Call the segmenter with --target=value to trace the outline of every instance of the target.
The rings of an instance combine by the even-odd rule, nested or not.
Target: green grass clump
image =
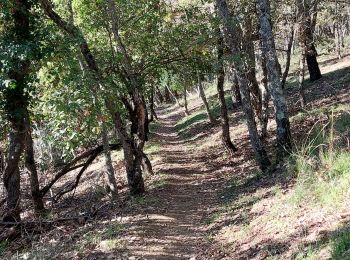
[[[125,225],[122,224],[117,222],[118,223],[113,223],[107,226],[106,227],[103,232],[103,237],[108,239],[112,239],[120,235],[125,229]]]
[[[2,256],[5,252],[7,249],[8,242],[5,240],[4,241],[0,241],[0,256]]]
[[[333,114],[329,123],[321,127],[314,127],[303,144],[299,146],[291,156],[291,160],[289,164],[289,169],[296,177],[296,185],[295,190],[291,198],[291,202],[298,204],[304,203],[313,204],[334,208],[342,205],[345,199],[349,198],[350,184],[350,153],[338,146],[336,140],[344,134],[349,128],[350,124],[349,117],[340,116],[337,121],[333,124]]]
[[[350,230],[346,230],[339,233],[335,236],[333,238],[331,241],[331,253],[332,259],[337,260],[350,259]]]
[[[161,124],[159,121],[154,121],[150,123],[149,126],[149,131],[152,133],[156,132],[159,128]]]

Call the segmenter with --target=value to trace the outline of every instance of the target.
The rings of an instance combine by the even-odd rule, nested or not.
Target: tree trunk
[[[150,120],[149,119],[149,115],[146,102],[144,97],[142,97],[142,101],[144,108],[144,125],[145,137],[144,141],[147,142],[149,140],[148,137],[150,132],[149,131]]]
[[[268,84],[269,90],[273,98],[274,105],[276,114],[277,134],[277,151],[276,156],[277,162],[281,160],[289,149],[291,148],[291,141],[290,126],[286,102],[281,85],[280,76],[277,66],[277,56],[276,51],[274,47],[274,39],[271,25],[270,20],[269,5],[267,0],[258,0],[258,9],[260,24],[260,31],[262,46],[262,53],[265,58],[268,78]]]
[[[183,93],[184,97],[184,105],[185,113],[187,116],[190,115],[188,108],[187,95],[187,91],[186,82],[184,85],[184,95]]]
[[[156,88],[156,93],[160,103],[163,103],[164,102],[164,98],[158,86]]]
[[[166,103],[172,103],[170,90],[169,90],[167,86],[166,85],[164,92],[164,98]]]
[[[227,152],[232,158],[237,149],[232,142],[230,136],[230,131],[229,120],[225,98],[224,85],[225,76],[223,56],[224,56],[224,44],[222,35],[220,30],[218,30],[218,42],[217,46],[218,58],[217,81],[217,85],[218,97],[220,102],[221,108],[221,117],[222,135],[221,139],[224,147]]]
[[[124,157],[128,183],[129,188],[131,195],[137,195],[144,194],[145,190],[141,167],[143,156],[136,152],[133,142],[129,139],[125,130],[122,124],[122,121],[119,112],[114,111],[113,116],[116,130],[121,141],[123,146]]]
[[[5,221],[20,221],[20,176],[19,163],[24,149],[26,134],[26,113],[28,104],[28,100],[25,93],[30,66],[30,60],[27,59],[27,55],[24,55],[25,59],[21,58],[21,53],[16,53],[16,56],[11,60],[12,66],[7,75],[12,85],[4,89],[4,108],[7,118],[10,123],[10,128],[9,145],[7,163],[4,174],[3,179],[7,194],[6,200],[7,204],[6,212],[2,219]],[[16,46],[20,52],[25,44],[27,49],[31,42],[30,23],[30,3],[26,0],[19,0],[13,2],[11,6],[11,14],[12,20],[4,25],[4,32],[9,38],[14,46]]]
[[[317,52],[314,43],[314,28],[316,23],[317,11],[317,1],[313,1],[312,3],[308,0],[303,1],[301,0],[297,0],[297,4],[300,18],[300,42],[301,48],[305,55],[306,61],[310,76],[310,81],[314,81],[319,79],[322,77],[317,60]]]
[[[304,108],[306,104],[306,101],[304,91],[304,87],[305,69],[305,57],[303,53],[302,52],[301,56],[299,64],[300,64],[299,71],[299,93],[301,105],[302,108]]]
[[[246,73],[246,77],[249,83],[249,87],[251,95],[252,104],[254,108],[255,114],[259,121],[260,128],[262,128],[263,123],[262,120],[263,119],[262,114],[262,97],[260,92],[259,85],[256,78],[256,70],[255,53],[255,49],[254,44],[252,40],[252,22],[248,14],[244,22],[243,37],[245,43],[241,45],[244,46],[244,51],[246,55],[245,59],[247,71]]]
[[[336,32],[335,39],[336,48],[338,59],[340,59],[342,58],[341,45],[342,44],[341,35],[340,26],[341,26],[337,20],[335,23],[335,25],[336,29],[335,27]],[[337,1],[335,2],[336,8],[336,15],[337,13]]]
[[[270,95],[268,88],[268,77],[266,64],[266,60],[264,56],[265,55],[261,55],[261,68],[263,77],[262,78],[262,85],[261,89],[262,97],[262,123],[260,136],[261,140],[265,140],[267,136],[267,129],[269,118],[269,104],[271,96]],[[260,39],[259,43],[262,50],[262,44]]]
[[[232,97],[232,101],[233,103],[237,103],[238,105],[242,102],[240,93],[238,81],[236,73],[235,74],[234,69],[231,70],[232,75],[231,78],[232,78],[231,87]]]
[[[6,202],[7,200],[7,205],[5,214],[3,217],[3,221],[20,221],[20,177],[19,164],[21,155],[24,149],[24,142],[25,138],[24,129],[19,130],[21,131],[12,130],[10,133],[9,140],[8,159],[7,164],[3,178],[4,183],[7,193]]]
[[[290,31],[290,36],[288,42],[286,56],[286,63],[284,72],[282,76],[282,79],[281,86],[283,90],[285,87],[286,82],[289,72],[290,65],[291,61],[291,53],[294,40],[294,20]]]
[[[38,177],[37,168],[35,163],[34,154],[33,143],[30,125],[29,124],[29,118],[28,120],[28,124],[26,132],[25,147],[25,163],[26,167],[30,173],[30,178],[31,194],[35,212],[39,217],[45,210],[44,206],[43,199],[40,192],[40,187]]]
[[[115,176],[115,173],[112,161],[111,152],[109,147],[109,143],[107,131],[105,126],[103,124],[102,129],[102,139],[104,152],[105,160],[105,167],[107,178],[107,184],[108,190],[110,193],[113,201],[117,201],[118,199],[118,191],[117,184]]]
[[[204,90],[202,80],[202,78],[198,71],[197,70],[198,87],[199,93],[205,107],[207,114],[209,120],[211,124],[215,123],[215,120],[210,110],[210,109]]]
[[[253,110],[251,106],[251,102],[248,83],[247,79],[245,77],[245,70],[244,65],[241,59],[237,58],[242,55],[240,48],[240,44],[241,40],[236,36],[240,34],[238,34],[236,28],[237,24],[236,21],[233,21],[230,15],[227,4],[225,0],[216,0],[219,15],[223,22],[224,28],[224,35],[232,54],[236,56],[232,58],[237,76],[242,100],[242,104],[244,112],[246,116],[247,124],[251,142],[254,152],[256,160],[261,170],[263,171],[267,170],[271,163],[268,157],[265,149],[259,137],[254,116]]]
[[[4,156],[3,152],[0,150],[0,175],[2,175],[4,171],[5,167],[5,163]]]
[[[179,107],[182,107],[177,97],[176,96],[171,90],[169,86],[170,85],[166,85],[166,90],[167,88],[168,92],[175,102]]]
[[[143,171],[148,175],[154,175],[154,173],[152,165],[148,157],[145,153],[143,153],[142,166]]]
[[[150,120],[152,123],[153,119],[153,118],[157,120],[158,120],[158,117],[154,109],[154,90],[152,89],[150,97],[150,106],[149,104],[151,115],[151,120]]]

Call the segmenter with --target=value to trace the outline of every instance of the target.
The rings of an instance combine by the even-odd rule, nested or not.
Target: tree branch
[[[52,180],[40,190],[40,193],[42,197],[46,194],[57,181],[62,177],[68,173],[80,167],[85,167],[86,163],[75,166],[75,164],[84,159],[88,157],[96,154],[95,159],[103,150],[103,145],[100,145],[95,148],[87,151],[86,151],[79,155],[70,162],[66,164],[66,166],[59,172],[58,172]],[[121,148],[121,144],[110,144],[110,149],[113,150],[117,150]]]

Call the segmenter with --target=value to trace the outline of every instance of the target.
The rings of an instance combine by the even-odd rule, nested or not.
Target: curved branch
[[[81,177],[86,170],[89,166],[96,158],[99,154],[101,152],[97,150],[97,151],[94,152],[84,164],[82,169],[79,172],[76,178],[76,179],[75,183],[68,188],[62,191],[55,195],[54,202],[56,202],[65,194],[69,192],[74,190],[78,185]]]
[[[40,190],[40,193],[42,197],[44,196],[59,179],[68,173],[80,167],[85,167],[86,163],[75,166],[75,164],[84,159],[90,156],[90,158],[94,155],[96,154],[95,158],[101,153],[103,152],[103,145],[100,145],[95,148],[87,151],[86,151],[79,155],[70,162],[59,172],[58,172],[52,180]],[[121,148],[121,144],[110,144],[110,149],[113,150],[117,150]]]

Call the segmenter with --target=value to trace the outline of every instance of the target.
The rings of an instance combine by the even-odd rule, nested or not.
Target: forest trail
[[[152,201],[156,200],[156,206],[148,208],[132,221],[131,226],[132,231],[128,240],[136,240],[131,247],[127,247],[130,255],[144,259],[199,259],[195,257],[208,246],[208,241],[206,237],[206,231],[202,221],[214,205],[217,197],[216,187],[218,187],[220,180],[209,172],[205,172],[205,159],[201,159],[197,152],[195,153],[190,141],[185,141],[177,134],[175,126],[177,122],[181,117],[181,113],[173,107],[169,109],[158,110],[160,125],[155,134],[161,145],[160,150],[161,161],[158,172],[164,176],[165,185],[151,193]]]

